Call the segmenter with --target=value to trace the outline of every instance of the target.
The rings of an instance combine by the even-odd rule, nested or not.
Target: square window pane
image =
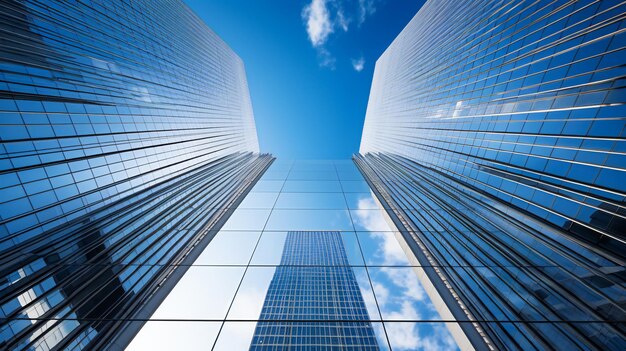
[[[241,203],[237,208],[248,209],[271,209],[274,205],[279,194],[278,192],[250,192]]]
[[[252,230],[261,231],[264,227],[271,210],[269,209],[236,209],[222,228],[222,230]]]
[[[211,241],[207,247],[202,252],[193,264],[196,265],[247,265],[250,261],[251,257],[260,235],[260,232],[252,232],[220,231]]]
[[[223,319],[226,313],[244,273],[245,267],[225,267],[191,266],[153,314],[150,319]]]

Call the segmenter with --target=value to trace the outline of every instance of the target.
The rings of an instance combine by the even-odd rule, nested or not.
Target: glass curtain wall
[[[238,200],[272,161],[272,156],[260,154],[244,65],[240,58],[180,0],[111,1],[107,0],[64,1],[40,0],[0,1],[0,350],[65,350],[100,349],[121,331],[129,329],[123,324],[146,307],[168,278],[175,280],[175,267],[209,235],[211,227],[222,223]]]
[[[447,296],[456,316],[464,315],[479,322],[475,327],[493,349],[532,350],[562,349],[575,350],[626,350],[626,79],[626,2],[620,1],[429,0],[379,58],[376,65],[359,154],[355,159],[423,264],[441,267],[430,275],[441,282],[438,291]]]
[[[231,217],[144,326],[129,346],[128,350],[163,349],[176,348],[216,350],[280,350],[289,348],[305,350],[355,349],[382,350],[420,350],[424,349],[455,350],[459,348],[449,329],[450,319],[443,319],[425,287],[420,282],[416,261],[407,255],[396,233],[389,226],[368,185],[352,161],[290,161],[276,160],[235,211]]]

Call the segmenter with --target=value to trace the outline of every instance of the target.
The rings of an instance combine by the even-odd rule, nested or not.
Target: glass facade
[[[420,276],[423,270],[404,248],[398,232],[389,227],[384,211],[379,207],[362,175],[352,161],[290,161],[278,159],[270,166],[219,232],[189,268],[185,275],[146,323],[129,346],[128,350],[166,350],[174,344],[170,330],[189,329],[175,343],[189,349],[208,350],[458,350],[457,341],[450,332],[459,325],[447,316],[441,316],[428,287],[423,285]]]
[[[379,350],[377,341],[356,277],[349,264],[342,237],[340,232],[288,232],[286,237],[280,264],[277,268],[268,289],[258,323],[255,330],[250,349],[257,351],[293,348],[313,349],[318,346],[332,345],[347,350]],[[285,321],[338,319],[356,321],[352,323],[327,323],[323,328],[313,323],[296,322],[291,324]]]
[[[483,341],[474,339],[476,348],[531,350],[563,349],[574,350],[626,350],[626,272],[624,268],[626,254],[626,85],[626,4],[622,1],[438,1],[428,1],[377,61],[360,151],[355,160],[421,264],[434,268],[427,271],[456,318],[473,322],[461,324],[466,332],[478,331]]]
[[[57,1],[15,0],[0,3],[0,350],[56,350],[103,349],[122,331],[133,329],[130,320],[146,309],[183,273],[181,266],[206,244],[273,159],[259,153],[256,132],[243,63],[236,54],[180,1]]]

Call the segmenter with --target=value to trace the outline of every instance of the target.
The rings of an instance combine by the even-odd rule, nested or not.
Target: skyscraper
[[[0,350],[262,350],[266,349],[467,350],[626,350],[626,84],[626,3],[617,1],[429,0],[377,62],[360,150],[353,161],[275,161],[269,154],[260,154],[244,66],[240,58],[179,0],[107,1],[0,0],[0,336]]]
[[[373,198],[369,187],[352,161],[292,161],[277,159],[264,174],[226,223],[143,327],[128,347],[128,351],[181,349],[222,351],[247,350],[416,350],[427,348],[443,351],[458,350],[456,341],[464,342],[462,335],[452,335],[447,329],[455,330],[456,323],[438,312],[427,287],[419,283],[418,276],[422,269],[409,259]]]
[[[341,233],[336,232],[288,232],[284,246],[281,261],[270,284],[250,348],[255,351],[282,349],[312,349],[330,346],[344,350],[379,350],[378,344],[358,283],[347,258]],[[328,323],[322,326],[317,323],[300,322],[304,320],[333,320],[335,318],[344,322]]]
[[[360,151],[355,160],[422,265],[433,267],[425,271],[468,335],[474,333],[473,346],[482,349],[513,349],[622,350],[626,348],[626,281],[624,268],[626,247],[626,125],[625,64],[626,50],[626,3],[618,1],[579,1],[473,1],[429,0],[377,61]]]
[[[195,258],[273,159],[259,153],[256,132],[243,63],[237,55],[180,1],[89,1],[73,2],[20,0],[0,2],[0,213],[0,349],[64,350],[104,348],[124,332],[133,334],[128,319],[149,315],[185,270],[184,263]]]

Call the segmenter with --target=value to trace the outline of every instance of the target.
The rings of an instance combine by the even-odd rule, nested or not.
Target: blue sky
[[[187,4],[242,58],[245,64],[258,132],[261,150],[285,159],[337,159],[348,158],[358,150],[375,61],[421,7],[423,1],[391,0],[279,0],[269,1],[247,0],[186,0]]]

